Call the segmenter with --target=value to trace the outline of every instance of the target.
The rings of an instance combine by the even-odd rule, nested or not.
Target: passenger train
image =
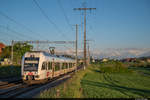
[[[67,73],[70,72],[74,71],[76,67],[75,66],[75,60],[70,58],[63,57],[59,57],[55,55],[52,55],[46,52],[40,51],[33,51],[29,52],[26,52],[22,58],[22,65],[21,69],[22,79],[24,83],[31,84],[41,83],[45,83],[47,80],[52,79],[59,76]]]

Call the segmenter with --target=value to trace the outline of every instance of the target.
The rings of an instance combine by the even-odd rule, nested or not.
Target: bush
[[[20,76],[21,74],[21,67],[19,66],[11,66],[13,67],[9,66],[0,66],[0,78],[14,76]]]
[[[124,66],[126,65],[120,62],[108,62],[110,63],[107,63],[103,64],[105,63],[101,64],[100,71],[103,73],[121,73],[132,72],[128,70],[127,66]]]

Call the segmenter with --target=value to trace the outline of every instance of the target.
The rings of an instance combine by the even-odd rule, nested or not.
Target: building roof
[[[2,43],[0,43],[0,48],[4,48],[6,46]]]

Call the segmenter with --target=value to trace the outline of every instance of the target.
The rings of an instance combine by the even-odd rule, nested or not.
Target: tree
[[[17,64],[21,63],[21,60],[22,56],[26,53],[24,52],[32,51],[30,50],[34,47],[33,46],[26,43],[18,43],[14,44],[14,62]]]
[[[34,47],[33,46],[26,43],[15,43],[13,47],[13,52],[14,60],[13,61],[17,64],[19,64],[21,61],[22,56],[26,53],[24,52],[32,51],[30,50]],[[1,58],[10,58],[11,56],[11,46],[6,46],[2,51]]]
[[[11,56],[11,46],[6,46],[6,47],[2,49],[2,54],[0,56],[1,59],[6,58],[10,58]]]

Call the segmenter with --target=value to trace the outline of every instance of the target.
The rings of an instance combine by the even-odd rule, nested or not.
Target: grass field
[[[86,74],[83,78],[81,82],[84,92],[84,97],[93,98],[93,97],[98,98],[131,98],[146,97],[146,98],[150,97],[150,75],[144,75],[137,72],[127,73],[100,73],[98,68],[94,67],[96,68],[90,68],[91,72],[87,73]]]
[[[45,91],[41,93],[39,97],[42,98],[150,98],[150,68],[148,67],[128,67],[124,64],[120,63],[113,63],[115,62],[111,63],[93,64],[90,66],[84,71],[83,70],[77,73],[74,77],[63,84],[59,85],[59,86]],[[60,91],[58,95],[57,90],[59,90]]]
[[[19,66],[0,66],[0,78],[10,77],[13,76],[11,77],[16,76],[21,76],[21,67]]]

